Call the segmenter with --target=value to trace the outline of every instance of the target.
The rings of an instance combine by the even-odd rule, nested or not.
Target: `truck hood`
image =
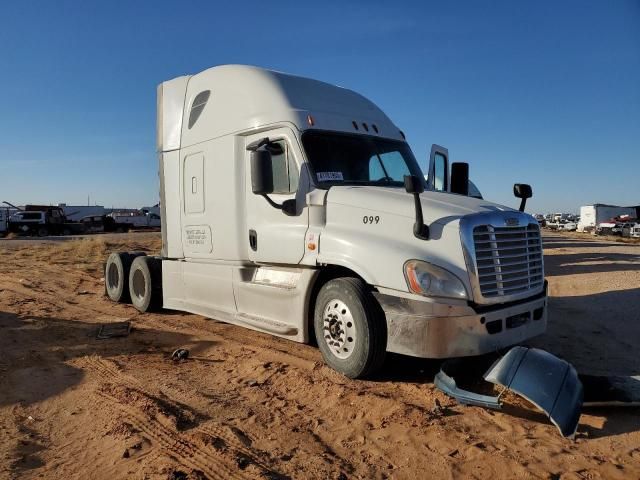
[[[332,186],[328,192],[327,204],[342,205],[411,218],[415,218],[415,212],[413,196],[401,188],[370,186]],[[445,225],[455,223],[462,217],[469,214],[489,212],[514,211],[514,209],[471,197],[443,192],[428,191],[420,195],[425,224],[438,223]]]

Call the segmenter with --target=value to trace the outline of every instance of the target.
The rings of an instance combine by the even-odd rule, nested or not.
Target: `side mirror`
[[[532,197],[532,189],[530,185],[526,184],[514,184],[513,190],[514,196],[521,199],[521,203],[519,209],[519,211],[523,212],[525,208],[527,199]]]
[[[424,192],[424,183],[419,177],[411,175],[406,175],[408,176],[404,176],[404,184],[406,192],[411,194],[415,194],[415,193],[419,194]]]
[[[413,231],[415,237],[422,240],[429,240],[429,227],[424,224],[423,217],[422,207],[419,195],[424,192],[424,187],[423,178],[413,175],[409,175],[404,177],[404,182],[405,190],[414,197],[415,221]]]
[[[291,216],[295,215],[297,204],[295,199],[286,200],[281,204],[274,202],[268,195],[274,193],[272,154],[282,154],[282,149],[279,145],[270,143],[268,138],[264,138],[251,144],[246,148],[251,152],[250,160],[252,191],[254,194],[263,196],[272,207],[282,210],[286,215]]]
[[[265,149],[257,149],[259,150],[252,151],[250,157],[252,189],[253,193],[259,195],[264,195],[273,193],[274,189],[273,181],[272,160],[271,153]]]
[[[468,196],[469,192],[469,164],[462,162],[455,162],[451,164],[451,175],[450,192],[458,194]]]

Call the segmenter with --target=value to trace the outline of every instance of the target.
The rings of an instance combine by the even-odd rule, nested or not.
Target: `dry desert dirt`
[[[318,349],[196,316],[174,312],[141,315],[130,306],[110,303],[103,295],[102,263],[110,250],[159,251],[160,235],[123,235],[55,243],[4,240],[0,244],[0,479],[157,479],[306,478],[329,479],[435,478],[640,479],[640,411],[629,407],[584,410],[575,440],[562,438],[546,416],[517,396],[507,394],[505,408],[498,412],[458,405],[433,387],[433,377],[439,368],[439,362],[390,356],[383,372],[372,381],[351,381],[324,366]],[[530,343],[571,361],[581,373],[640,375],[640,246],[576,235],[545,235],[546,272],[551,286],[549,332]],[[128,337],[97,340],[98,324],[130,319],[134,328]],[[190,349],[191,359],[175,364],[169,357],[178,346]]]

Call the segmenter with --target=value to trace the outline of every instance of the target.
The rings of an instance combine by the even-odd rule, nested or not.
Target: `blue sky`
[[[94,204],[137,207],[158,202],[157,161],[155,151],[155,86],[163,80],[226,63],[252,64],[307,76],[354,89],[378,103],[404,131],[423,168],[431,143],[448,146],[452,160],[471,162],[471,176],[489,200],[516,206],[511,190],[513,182],[531,182],[534,192],[528,211],[573,211],[588,203],[640,204],[638,169],[640,162],[640,0],[593,1],[469,2],[296,2],[26,1],[1,3],[0,56],[0,201],[86,204],[88,194]]]

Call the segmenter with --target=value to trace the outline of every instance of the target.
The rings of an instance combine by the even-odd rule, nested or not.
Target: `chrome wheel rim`
[[[355,323],[352,315],[346,304],[342,300],[334,299],[325,304],[323,311],[323,331],[324,339],[331,352],[337,357],[341,359],[346,359],[352,354],[355,347],[356,334]]]

